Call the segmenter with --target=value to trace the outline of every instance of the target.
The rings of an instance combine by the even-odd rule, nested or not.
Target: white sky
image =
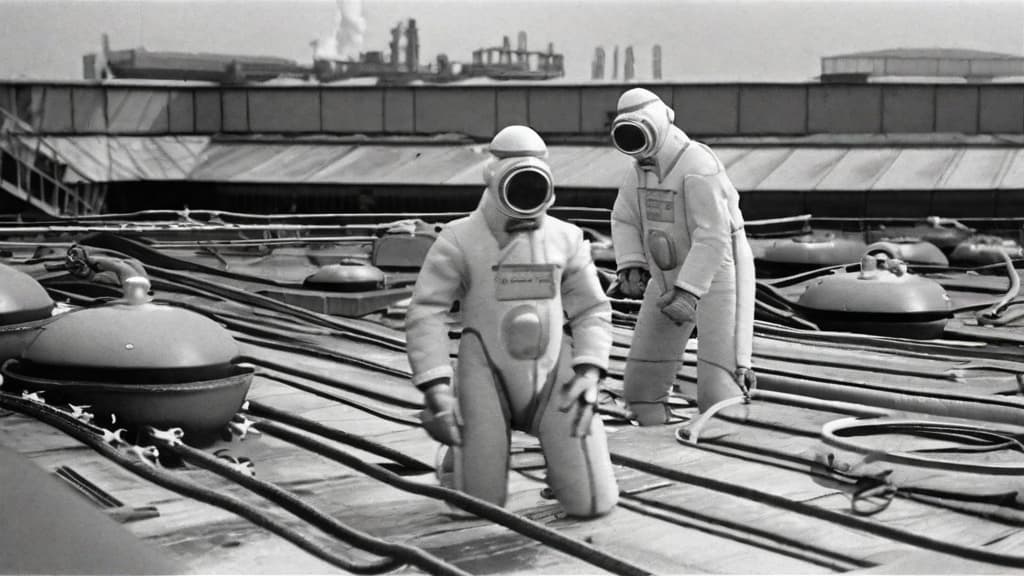
[[[1024,55],[1024,0],[701,0],[362,0],[366,24],[363,50],[387,50],[388,29],[402,18],[415,17],[421,32],[421,62],[430,62],[438,52],[445,52],[452,61],[468,61],[474,47],[500,44],[502,35],[514,37],[519,29],[528,31],[531,49],[544,48],[550,40],[558,51],[565,53],[568,79],[589,79],[591,57],[596,46],[604,45],[610,67],[612,46],[634,45],[639,80],[648,76],[651,46],[662,44],[665,79],[690,80],[799,81],[817,75],[821,55],[897,47],[971,48]],[[109,33],[113,49],[143,46],[152,50],[207,51],[284,56],[308,64],[312,54],[310,40],[331,33],[335,9],[334,0],[0,0],[0,77],[82,78],[81,55],[98,50],[100,34]]]

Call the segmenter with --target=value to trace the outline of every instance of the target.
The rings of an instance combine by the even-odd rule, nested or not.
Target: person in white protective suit
[[[448,454],[453,461],[452,487],[501,506],[506,499],[511,429],[521,430],[538,436],[547,462],[547,484],[570,516],[595,517],[611,511],[619,496],[600,418],[593,418],[599,383],[605,374],[612,341],[610,304],[600,285],[587,243],[578,227],[546,215],[555,198],[545,142],[526,126],[509,126],[500,131],[489,144],[493,158],[483,170],[487,186],[476,211],[445,226],[428,252],[414,289],[406,320],[407,343],[414,384],[425,393],[424,427],[436,440],[451,447]],[[448,312],[458,300],[463,323],[456,372],[449,361]]]
[[[751,366],[751,356],[755,286],[753,257],[746,237],[737,192],[716,155],[705,145],[692,140],[674,124],[674,111],[649,90],[634,87],[621,95],[611,130],[612,143],[619,151],[636,159],[618,191],[610,221],[620,289],[625,296],[643,299],[624,374],[624,395],[640,425],[658,425],[671,421],[667,401],[687,342],[696,323],[698,338],[698,407],[702,412],[720,401],[746,393],[756,382]]]

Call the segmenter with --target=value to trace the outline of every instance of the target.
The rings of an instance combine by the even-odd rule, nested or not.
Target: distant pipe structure
[[[619,56],[619,47],[616,45],[613,52],[613,59],[611,75],[612,80],[618,80]]]
[[[624,60],[623,79],[625,82],[629,82],[633,80],[635,76],[635,61],[633,47],[632,45],[626,47],[625,52]]]
[[[604,48],[601,45],[595,48],[592,64],[592,73],[591,78],[594,80],[603,80],[605,73],[605,61],[606,57]]]
[[[406,62],[407,69],[411,72],[416,72],[419,68],[419,49],[418,30],[415,19],[409,19],[406,31],[406,44],[405,48]]]
[[[662,80],[662,49],[660,44],[655,44],[652,49],[652,76],[654,80]]]

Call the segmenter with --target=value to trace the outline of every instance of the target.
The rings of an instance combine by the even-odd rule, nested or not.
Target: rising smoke
[[[355,60],[359,58],[363,43],[363,37],[366,25],[362,8],[362,0],[337,0],[333,34],[319,39],[316,43],[315,57],[320,58],[342,60]]]

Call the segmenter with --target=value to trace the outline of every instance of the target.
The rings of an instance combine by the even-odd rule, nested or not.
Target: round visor
[[[640,123],[632,121],[625,121],[616,124],[613,128],[612,133],[612,138],[614,146],[625,154],[634,155],[644,152],[651,144],[651,138],[650,131]]]
[[[526,216],[532,216],[546,208],[553,194],[553,186],[547,174],[534,168],[525,167],[511,173],[504,181],[501,190],[501,200],[513,212]]]

